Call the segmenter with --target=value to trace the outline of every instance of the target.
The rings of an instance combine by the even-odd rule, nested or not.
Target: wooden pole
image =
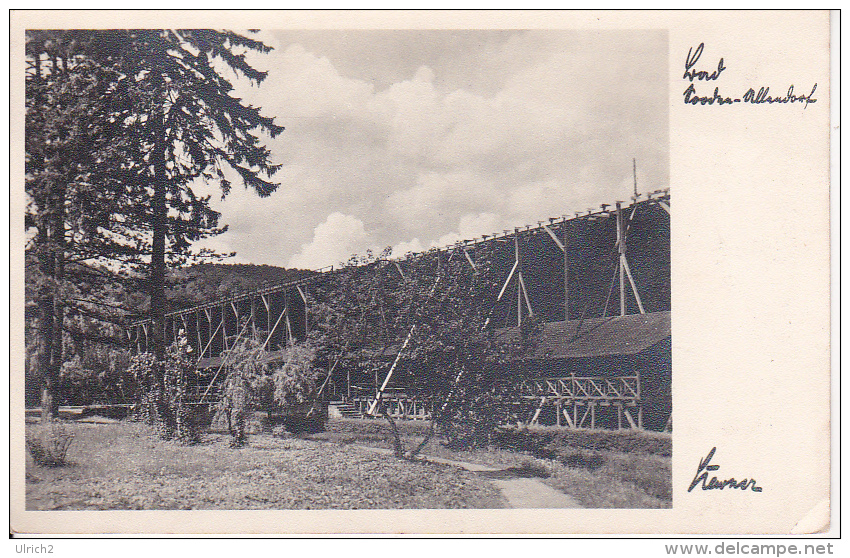
[[[221,309],[221,328],[222,332],[223,344],[222,342],[223,352],[228,350],[227,340],[226,323],[226,306],[222,304]]]
[[[517,309],[517,326],[520,327],[522,323],[522,285],[521,280],[518,279],[517,284],[518,284]],[[515,259],[516,265],[519,269],[518,276],[520,279],[522,276],[522,272],[520,262],[520,256],[518,238],[519,234],[515,233],[514,241],[515,245]]]
[[[644,308],[634,280],[631,273],[625,254],[623,254],[619,257],[621,257],[622,267],[625,271],[627,275],[635,297],[639,310],[640,314],[645,314]]]
[[[569,245],[568,226],[565,220],[563,225],[564,231],[563,249],[564,255],[564,317],[565,321],[569,321],[570,317],[569,292],[569,264],[568,251]]]
[[[617,202],[616,206],[617,210],[617,228],[618,248],[620,257],[619,274],[619,284],[620,288],[619,292],[620,304],[620,315],[623,316],[626,314],[625,298],[625,270],[622,262],[625,250],[623,231],[621,203]]]

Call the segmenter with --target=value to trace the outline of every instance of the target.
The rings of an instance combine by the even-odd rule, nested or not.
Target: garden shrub
[[[38,465],[50,467],[59,467],[67,464],[66,457],[74,438],[73,434],[69,433],[61,423],[51,422],[47,424],[39,425],[26,432],[26,446],[34,460]]]
[[[301,343],[290,343],[281,353],[279,364],[271,363],[264,346],[259,340],[248,337],[240,342],[227,353],[228,364],[216,421],[226,421],[233,448],[247,444],[250,427],[248,423],[255,411],[265,411],[270,417],[274,412],[283,415],[284,425],[291,431],[315,431],[324,426],[324,415],[308,417],[306,409],[315,397],[317,381],[322,371],[314,365],[316,353],[313,340],[309,338]]]
[[[230,447],[241,447],[247,444],[248,439],[246,426],[249,415],[255,407],[256,388],[261,385],[267,386],[265,379],[268,374],[268,369],[265,359],[266,354],[263,345],[256,340],[249,337],[240,342],[223,356],[228,362],[226,375],[222,387],[222,397],[219,403],[216,419],[220,420],[222,416],[226,421],[231,438]]]
[[[138,416],[148,424],[155,426],[160,437],[167,440],[174,439],[185,444],[192,444],[199,441],[203,421],[198,411],[192,409],[189,400],[188,379],[196,364],[190,354],[192,350],[183,330],[180,330],[177,340],[168,347],[164,362],[158,362],[153,354],[145,353],[133,355],[129,369],[141,387],[138,405]]]
[[[671,437],[667,435],[644,431],[571,430],[553,427],[503,427],[496,430],[492,438],[492,445],[503,449],[530,453],[538,458],[557,459],[570,465],[576,458],[573,450],[608,451],[647,454],[669,457],[671,453]]]

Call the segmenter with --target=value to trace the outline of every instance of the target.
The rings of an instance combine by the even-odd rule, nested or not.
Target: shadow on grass
[[[582,453],[573,453],[571,454],[558,456],[557,460],[565,466],[575,468],[586,469],[590,471],[594,471],[600,468],[605,464],[605,460],[604,456],[596,454],[587,455]]]
[[[549,478],[551,475],[544,466],[532,463],[523,463],[522,465],[495,471],[478,471],[479,476],[485,477],[491,479],[506,480],[518,478]]]

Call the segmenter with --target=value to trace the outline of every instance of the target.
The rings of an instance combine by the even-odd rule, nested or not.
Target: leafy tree
[[[218,226],[219,214],[209,207],[209,198],[197,195],[193,186],[200,180],[218,183],[224,197],[231,190],[231,173],[262,197],[270,195],[278,186],[266,179],[280,168],[270,162],[270,153],[260,140],[260,133],[267,133],[274,137],[284,129],[233,95],[233,87],[226,72],[243,76],[258,86],[267,75],[251,67],[244,56],[247,51],[269,52],[270,46],[228,31],[198,30],[132,30],[102,32],[97,50],[110,54],[124,77],[118,81],[114,109],[128,139],[121,147],[126,162],[121,169],[122,181],[135,187],[132,194],[140,201],[125,208],[125,235],[136,240],[136,251],[142,254],[148,266],[147,278],[153,327],[152,346],[158,358],[164,358],[165,279],[167,266],[185,262],[192,242],[223,232],[227,228]]]
[[[227,362],[226,374],[222,387],[222,397],[218,406],[219,416],[223,416],[227,423],[231,439],[231,447],[241,447],[247,444],[246,421],[250,412],[256,408],[258,396],[268,386],[269,369],[264,346],[257,340],[249,336],[241,341],[235,346],[222,354],[222,359]]]
[[[303,411],[304,403],[312,403],[317,395],[318,379],[325,375],[322,368],[316,364],[318,334],[314,333],[303,342],[290,344],[272,359],[261,340],[248,336],[221,357],[227,361],[227,370],[222,389],[222,398],[219,404],[219,413],[227,422],[232,447],[241,447],[247,443],[246,422],[249,413],[255,410],[264,410],[270,414],[279,413],[289,420],[310,419],[306,415],[310,411]],[[302,426],[290,423],[290,427]]]
[[[265,198],[278,187],[267,179],[277,171],[259,134],[277,135],[284,129],[235,97],[229,75],[247,77],[254,85],[262,82],[266,74],[251,67],[244,55],[249,51],[269,52],[269,46],[231,32],[206,30],[75,31],[30,31],[27,35],[27,192],[29,196],[27,227],[32,229],[27,272],[37,312],[38,367],[45,379],[43,408],[48,416],[57,414],[57,399],[53,397],[63,359],[62,333],[68,301],[75,300],[75,314],[104,321],[103,308],[114,307],[114,302],[88,293],[103,293],[102,286],[115,283],[115,271],[120,269],[124,285],[138,281],[151,296],[147,308],[153,319],[153,348],[158,361],[166,358],[164,331],[166,269],[187,261],[193,241],[225,231],[205,197],[196,195],[194,187],[199,181],[217,182],[224,197],[230,190],[233,177]],[[122,317],[110,315],[107,324]]]
[[[189,381],[196,364],[191,354],[192,350],[184,331],[180,330],[178,337],[167,349],[165,360],[159,360],[151,353],[140,353],[132,356],[129,371],[142,388],[138,391],[141,415],[147,424],[155,425],[162,439],[174,439],[185,444],[191,444],[199,441],[202,424],[200,409],[190,407]]]
[[[84,31],[29,31],[26,36],[26,53],[25,180],[28,203],[24,221],[30,234],[27,250],[27,276],[28,298],[37,309],[35,321],[38,343],[37,368],[44,381],[42,400],[43,418],[56,417],[58,409],[57,389],[63,360],[63,333],[66,312],[71,302],[92,301],[92,295],[76,288],[79,277],[91,275],[91,270],[81,263],[91,258],[99,221],[111,205],[98,202],[114,198],[101,185],[93,186],[93,179],[101,162],[107,158],[109,140],[106,98],[114,75],[86,56],[89,43]]]
[[[414,449],[406,450],[393,418],[384,404],[376,407],[392,427],[396,456],[411,458],[422,450],[438,428],[456,445],[471,446],[486,443],[490,434],[498,424],[510,418],[512,394],[523,377],[523,368],[515,364],[533,347],[540,326],[534,318],[525,322],[523,335],[517,340],[498,339],[489,325],[489,316],[501,285],[489,261],[492,256],[487,245],[478,246],[474,269],[468,262],[460,246],[446,252],[432,251],[401,263],[388,260],[390,252],[353,259],[350,266],[334,277],[333,284],[317,285],[317,304],[311,304],[311,322],[324,331],[322,352],[339,356],[342,362],[374,376],[376,386],[393,370],[395,380],[431,409],[431,426],[427,435]]]

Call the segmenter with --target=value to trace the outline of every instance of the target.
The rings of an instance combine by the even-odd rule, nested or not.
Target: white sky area
[[[275,48],[269,55],[249,55],[251,64],[270,74],[259,88],[249,86],[246,79],[235,80],[236,93],[287,128],[277,139],[268,141],[275,162],[284,166],[273,178],[282,185],[265,200],[237,184],[223,202],[214,194],[212,203],[231,230],[202,244],[224,252],[237,251],[237,258],[227,261],[313,269],[346,261],[352,254],[392,246],[396,255],[448,244],[617,201],[627,201],[633,192],[632,158],[637,160],[638,190],[644,192],[668,187],[667,31],[320,31],[263,31],[256,36]]]

